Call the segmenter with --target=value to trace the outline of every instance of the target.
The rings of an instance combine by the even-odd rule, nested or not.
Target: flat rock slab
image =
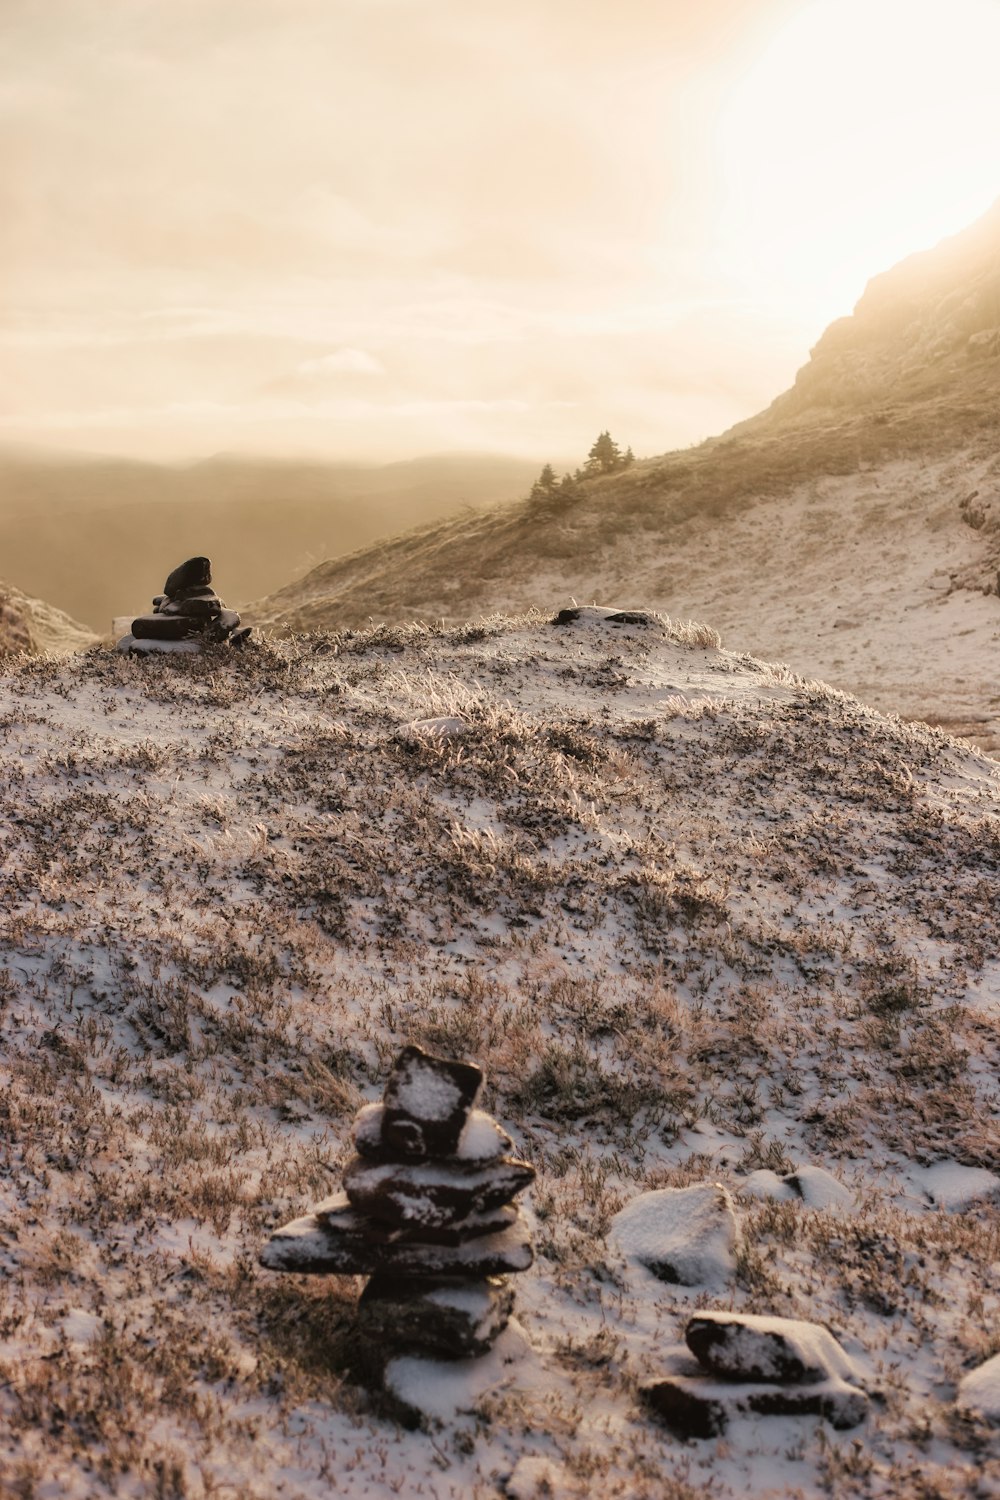
[[[724,1433],[731,1419],[740,1416],[820,1416],[837,1429],[853,1428],[865,1419],[869,1404],[865,1393],[843,1381],[830,1381],[812,1385],[785,1386],[765,1384],[735,1384],[706,1377],[702,1378],[675,1375],[643,1386],[640,1395],[648,1408],[680,1437],[711,1438]]]
[[[730,1194],[717,1183],[706,1183],[680,1189],[666,1189],[640,1194],[613,1218],[608,1238],[627,1259],[634,1260],[668,1283],[690,1286],[724,1285],[734,1273],[740,1234]]]
[[[521,1213],[499,1233],[484,1234],[457,1244],[439,1244],[425,1238],[416,1239],[413,1231],[387,1232],[383,1238],[374,1238],[368,1218],[355,1212],[344,1195],[338,1195],[276,1231],[262,1250],[259,1264],[271,1270],[309,1274],[373,1275],[384,1271],[438,1279],[455,1276],[487,1277],[528,1270],[534,1259],[529,1226]]]
[[[480,1166],[499,1160],[513,1150],[513,1140],[492,1117],[480,1110],[471,1110],[459,1137],[453,1156],[456,1162]],[[399,1155],[384,1143],[382,1132],[385,1110],[383,1104],[371,1104],[363,1107],[356,1118],[353,1129],[353,1142],[359,1154],[372,1160],[394,1159]]]
[[[687,1346],[706,1370],[720,1377],[739,1380],[807,1384],[856,1378],[857,1372],[848,1355],[826,1327],[806,1321],[728,1312],[704,1312],[689,1319],[685,1331]]]
[[[643,627],[647,628],[654,627],[663,630],[663,626],[651,612],[639,609],[627,609],[592,605],[569,607],[559,610],[551,623],[560,626],[579,624]]]
[[[425,1355],[449,1359],[465,1359],[486,1353],[506,1326],[513,1310],[514,1292],[506,1280],[498,1277],[464,1280],[429,1281],[383,1273],[370,1279],[358,1303],[358,1330],[377,1349],[384,1349],[390,1358],[406,1350],[418,1350]]]
[[[448,1156],[453,1154],[483,1080],[482,1071],[474,1065],[433,1056],[412,1044],[402,1050],[396,1060],[385,1090],[381,1137],[386,1146],[407,1157]]]
[[[1000,1353],[965,1376],[959,1384],[957,1403],[960,1408],[977,1412],[992,1424],[1000,1425]]]
[[[155,613],[136,617],[133,621],[131,633],[136,639],[180,640],[200,632],[202,622],[183,616]]]
[[[508,1158],[482,1166],[436,1161],[404,1162],[375,1162],[356,1155],[345,1167],[343,1180],[348,1199],[357,1210],[391,1226],[440,1228],[505,1205],[534,1180],[536,1170],[526,1162]]]
[[[196,637],[175,641],[137,638],[130,632],[117,641],[115,649],[120,652],[133,655],[175,654],[182,655],[198,654],[203,650],[202,638]]]

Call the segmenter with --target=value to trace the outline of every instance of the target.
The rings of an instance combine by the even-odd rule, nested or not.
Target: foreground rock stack
[[[705,1438],[722,1434],[733,1416],[814,1415],[827,1419],[835,1429],[851,1428],[865,1419],[870,1405],[865,1391],[857,1385],[858,1371],[842,1347],[825,1327],[805,1321],[737,1313],[705,1311],[689,1319],[685,1331],[686,1348],[665,1352],[666,1377],[646,1385],[641,1392],[647,1406],[679,1436]]]
[[[362,1108],[352,1134],[356,1154],[346,1163],[343,1191],[274,1233],[260,1256],[261,1265],[276,1271],[369,1275],[358,1305],[358,1326],[366,1367],[376,1373],[401,1352],[452,1360],[486,1354],[510,1320],[514,1294],[505,1277],[532,1265],[533,1253],[527,1221],[512,1201],[534,1179],[534,1168],[511,1155],[512,1141],[493,1118],[473,1107],[484,1077],[478,1067],[432,1056],[410,1045],[397,1057],[381,1103]]]
[[[206,644],[242,645],[250,634],[250,627],[242,627],[239,612],[225,607],[212,586],[211,560],[206,557],[194,557],[181,564],[168,575],[162,594],[154,598],[152,612],[133,619],[131,630],[118,644],[119,649],[128,651],[197,650]]]

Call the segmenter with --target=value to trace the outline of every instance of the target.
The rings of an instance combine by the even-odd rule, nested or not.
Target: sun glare
[[[719,244],[725,266],[739,281],[798,304],[822,321],[850,311],[872,274],[962,228],[1000,196],[1000,92],[996,85],[996,60],[1000,55],[1000,0],[806,0],[741,78],[720,121],[718,145],[722,184]]]

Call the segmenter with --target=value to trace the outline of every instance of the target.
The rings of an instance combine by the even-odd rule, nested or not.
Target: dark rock
[[[361,1333],[373,1344],[394,1353],[411,1348],[428,1355],[452,1359],[473,1357],[485,1353],[509,1322],[515,1295],[506,1280],[498,1277],[431,1281],[383,1273],[371,1278],[358,1303],[358,1323]]]
[[[578,608],[565,608],[560,610],[551,622],[556,625],[563,626],[571,624],[578,620],[580,616],[580,612]]]
[[[446,1156],[453,1154],[482,1081],[482,1071],[474,1065],[431,1056],[418,1046],[412,1045],[403,1049],[396,1060],[385,1091],[382,1139],[385,1145],[407,1157]]]
[[[369,1220],[354,1210],[344,1195],[336,1195],[309,1214],[287,1224],[273,1234],[261,1254],[260,1263],[271,1270],[318,1274],[376,1274],[383,1271],[439,1279],[443,1277],[485,1277],[526,1270],[534,1259],[528,1226],[522,1215],[500,1233],[482,1235],[453,1246],[417,1240],[407,1231],[386,1234],[381,1242],[373,1237]]]
[[[679,1436],[706,1438],[724,1433],[730,1417],[746,1415],[765,1416],[821,1416],[839,1431],[858,1425],[867,1416],[868,1400],[864,1392],[842,1381],[835,1380],[813,1385],[794,1386],[735,1384],[709,1379],[674,1375],[642,1387],[641,1395],[648,1408]]]
[[[536,1170],[526,1162],[507,1158],[481,1167],[437,1160],[403,1163],[373,1162],[357,1155],[347,1163],[343,1179],[345,1190],[355,1209],[387,1224],[435,1227],[450,1225],[473,1214],[479,1214],[507,1203],[532,1182]]]
[[[366,1236],[368,1244],[405,1243],[438,1244],[448,1246],[458,1245],[468,1240],[499,1233],[518,1222],[519,1210],[514,1204],[505,1204],[487,1212],[471,1214],[467,1217],[442,1226],[429,1226],[406,1224],[388,1224],[363,1215],[366,1221]]]
[[[645,626],[655,623],[652,616],[648,612],[628,610],[621,610],[608,615],[606,619],[609,624],[637,626]]]
[[[211,598],[194,597],[169,601],[162,609],[163,615],[173,615],[202,620],[221,617],[223,610],[223,605],[216,595]]]
[[[164,593],[171,599],[176,598],[182,590],[200,589],[212,584],[211,560],[206,557],[194,557],[181,564],[169,574],[164,585]]]
[[[200,633],[199,623],[181,616],[174,616],[158,613],[136,617],[132,624],[132,636],[139,640],[145,639],[171,641],[183,640]]]
[[[499,1160],[513,1150],[513,1140],[492,1117],[480,1110],[471,1110],[460,1135],[454,1154],[455,1161],[470,1165],[485,1165]],[[383,1104],[372,1104],[364,1107],[356,1118],[353,1133],[354,1144],[359,1154],[371,1160],[382,1161],[398,1159],[398,1152],[384,1143],[382,1135],[384,1108]]]
[[[705,1439],[719,1435],[725,1431],[728,1419],[725,1402],[714,1398],[695,1381],[688,1381],[680,1377],[673,1377],[644,1385],[639,1392],[646,1406],[679,1437]]]
[[[703,1367],[719,1377],[752,1381],[769,1380],[786,1383],[810,1384],[833,1379],[849,1379],[857,1376],[852,1362],[832,1334],[823,1326],[805,1321],[726,1312],[705,1312],[690,1318],[684,1331],[687,1345]]]
[[[209,627],[211,634],[216,638],[221,639],[228,636],[240,626],[241,618],[237,611],[223,608],[219,614],[210,622]]]
[[[205,600],[218,600],[218,595],[210,585],[194,586],[190,588],[178,589],[172,597],[174,602],[183,603],[198,599]]]

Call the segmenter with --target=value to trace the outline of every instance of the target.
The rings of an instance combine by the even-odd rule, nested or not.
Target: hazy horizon
[[[588,2],[470,8],[453,0],[220,0],[209,7],[191,0],[7,0],[0,23],[7,65],[0,106],[7,144],[0,314],[0,444],[177,461],[230,453],[375,464],[451,451],[581,458],[603,427],[641,455],[690,445],[752,414],[788,386],[827,323],[850,311],[871,275],[967,224],[999,194],[1000,101],[992,82],[1000,15],[994,0],[931,0],[708,0],[699,7],[625,0],[611,12]]]

